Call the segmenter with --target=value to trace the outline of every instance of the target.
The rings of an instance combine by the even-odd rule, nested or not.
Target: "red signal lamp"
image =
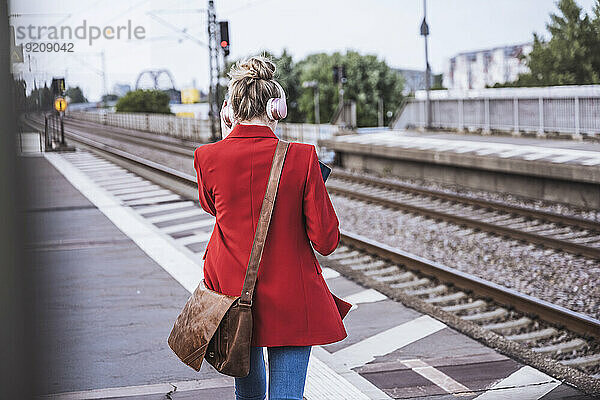
[[[220,42],[220,44],[222,48],[224,48],[228,46],[228,42],[224,40]]]

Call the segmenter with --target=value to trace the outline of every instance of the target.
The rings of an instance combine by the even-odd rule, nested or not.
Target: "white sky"
[[[14,68],[28,81],[28,89],[33,88],[33,80],[49,80],[54,76],[67,76],[67,86],[81,86],[87,99],[98,100],[102,92],[101,63],[100,53],[105,52],[107,78],[109,91],[117,83],[127,83],[133,86],[138,74],[145,69],[167,69],[173,74],[177,88],[189,87],[195,79],[197,87],[207,90],[208,82],[208,49],[190,40],[151,17],[151,13],[206,43],[206,0],[19,0],[10,3],[10,13],[24,15],[10,19],[13,26],[67,25],[74,29],[86,20],[87,25],[106,26],[125,25],[130,19],[134,27],[141,24],[145,29],[146,39],[133,41],[97,39],[91,46],[84,40],[73,40],[75,53],[25,53],[25,63]],[[286,47],[296,61],[311,53],[356,50],[363,54],[375,54],[393,67],[424,69],[424,43],[418,33],[423,14],[422,0],[279,0],[215,0],[217,20],[230,20],[231,58],[253,55],[265,49],[278,55]],[[435,73],[443,72],[447,59],[459,52],[531,41],[533,31],[546,36],[545,25],[556,8],[554,0],[428,0],[430,62]],[[590,12],[595,0],[577,0],[586,12]],[[29,41],[17,39],[17,44]]]

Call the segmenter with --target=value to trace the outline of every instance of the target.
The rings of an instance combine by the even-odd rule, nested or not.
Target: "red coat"
[[[340,240],[339,223],[322,178],[314,145],[292,142],[287,151],[271,221],[259,267],[252,308],[253,318],[252,346],[314,345],[331,343],[344,339],[347,335],[334,300],[321,273],[321,268],[315,256],[313,248],[323,255],[328,255],[335,250]],[[258,125],[236,125],[230,134],[223,140],[198,147],[194,154],[194,166],[197,173],[200,203],[203,209],[216,217],[216,222],[204,255],[204,277],[209,288],[225,294],[240,296],[262,202],[277,141],[277,137],[269,127]]]

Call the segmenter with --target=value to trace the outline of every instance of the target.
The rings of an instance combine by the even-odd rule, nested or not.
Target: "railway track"
[[[196,143],[185,139],[162,137],[147,132],[131,131],[126,129],[87,122],[69,118],[65,118],[65,134],[67,138],[72,134],[92,139],[98,138],[109,144],[123,143],[162,151],[178,157],[189,157],[200,143]],[[34,124],[39,128],[44,126],[44,119],[42,115],[33,115],[29,114],[27,121]]]
[[[403,184],[395,183],[385,179],[365,177],[342,171],[335,171],[331,176],[327,186],[330,193],[382,205],[391,208],[421,215],[438,220],[443,220],[456,224],[557,250],[600,260],[600,223],[591,220],[521,207],[433,190],[418,188]]]
[[[446,266],[432,262],[349,232],[343,232],[340,247],[324,260],[330,266],[366,286],[374,288],[397,300],[430,313],[455,328],[493,346],[496,338],[518,351],[511,355],[550,373],[543,360],[553,360],[554,371],[562,368],[561,378],[571,377],[570,382],[580,387],[585,384],[600,388],[600,321],[590,317],[517,292]],[[174,180],[185,185],[195,192],[196,188],[195,176],[190,175],[129,153],[101,142],[70,132],[68,138],[93,151],[141,167],[166,180]],[[478,203],[469,205],[474,209],[478,206],[488,213],[507,213],[509,219],[518,212],[531,212],[530,218],[565,224],[565,219],[560,216],[543,212],[518,209],[504,205],[470,199],[462,199]],[[371,187],[383,190],[360,195],[363,200],[377,202],[394,192],[388,187],[380,188],[385,183],[376,181]],[[423,201],[449,201],[446,193],[436,193],[437,200],[429,192],[425,193],[411,192],[415,203],[420,197]],[[354,185],[370,186],[368,182],[349,182],[351,178],[336,170],[332,175],[332,181],[341,182],[346,180],[345,188]],[[341,185],[334,184],[327,188],[334,193],[341,193]],[[595,226],[593,222],[571,218],[570,220],[590,224],[588,230]],[[488,337],[480,332],[489,333]]]
[[[390,297],[420,305],[421,311],[428,311],[426,305],[457,318],[462,322],[473,323],[485,331],[493,332],[507,340],[524,346],[535,354],[547,356],[564,365],[577,368],[600,380],[600,321],[590,317],[515,291],[455,269],[433,262],[350,232],[342,232],[341,245],[331,256],[321,258],[331,267],[365,285],[379,290]]]

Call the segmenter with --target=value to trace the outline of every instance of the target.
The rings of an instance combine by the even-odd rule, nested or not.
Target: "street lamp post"
[[[317,126],[317,133],[319,140],[320,138],[320,117],[319,94],[319,89],[318,82],[316,81],[306,81],[304,82],[303,83],[303,87],[306,88],[314,88],[314,105],[315,119],[315,123]]]
[[[426,0],[423,0],[423,5],[424,15],[422,23],[420,28],[420,32],[421,36],[424,36],[425,50],[425,55],[426,67],[425,76],[426,98],[426,127],[427,129],[431,128],[432,120],[431,110],[430,93],[430,79],[431,71],[429,62],[428,57],[428,42],[429,28],[426,19]]]

